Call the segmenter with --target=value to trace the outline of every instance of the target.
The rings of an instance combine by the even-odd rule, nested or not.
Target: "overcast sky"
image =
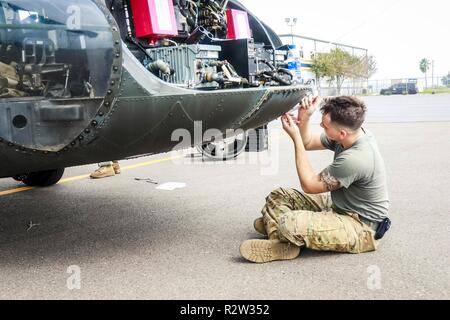
[[[372,79],[383,79],[407,77],[419,77],[423,76],[418,67],[421,59],[426,58],[435,62],[435,76],[447,74],[450,70],[450,0],[315,0],[270,0],[240,0],[252,12],[269,25],[279,34],[290,33],[291,29],[286,25],[285,18],[290,17],[296,17],[298,22],[294,29],[294,34],[347,44],[368,49],[370,54],[374,56],[377,62],[378,71]],[[291,42],[288,37],[286,41]]]

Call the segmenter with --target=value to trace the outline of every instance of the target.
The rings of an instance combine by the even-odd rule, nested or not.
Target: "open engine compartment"
[[[250,13],[238,1],[220,0],[106,0],[106,4],[119,25],[122,39],[136,58],[151,72],[162,80],[187,89],[208,90],[255,87],[266,86],[288,86],[294,84],[293,74],[289,71],[286,61],[288,48],[283,47],[277,36],[265,25]]]

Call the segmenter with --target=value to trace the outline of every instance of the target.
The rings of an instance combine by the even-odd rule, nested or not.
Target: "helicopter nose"
[[[23,148],[45,152],[57,151],[89,132],[98,124],[107,113],[118,90],[122,64],[120,35],[118,29],[106,8],[98,7],[95,1],[87,0],[69,1],[24,0],[16,1],[0,2],[0,97],[0,118],[9,119],[0,123],[0,137]]]

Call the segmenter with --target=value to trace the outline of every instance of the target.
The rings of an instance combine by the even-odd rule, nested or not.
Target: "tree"
[[[325,53],[318,53],[314,55],[313,59],[313,63],[311,68],[315,75],[316,79],[319,88],[320,90],[320,83],[322,78],[327,77],[330,73],[329,67],[330,63],[329,59],[329,55]]]
[[[336,82],[337,89],[339,96],[341,93],[341,89],[343,84],[346,79],[355,77],[355,67],[358,63],[358,58],[343,50],[338,48],[337,48],[330,51],[329,55],[330,63],[330,75],[329,73],[330,78]]]
[[[428,59],[424,58],[420,61],[420,63],[419,67],[421,72],[425,74],[425,88],[427,88],[428,87],[427,82],[427,71],[429,70],[430,66],[430,61]]]
[[[313,64],[312,69],[320,83],[320,78],[328,77],[330,82],[336,81],[337,90],[340,95],[341,88],[344,81],[352,76],[351,69],[350,67],[354,61],[352,56],[348,53],[342,49],[336,48],[327,53],[322,53],[316,54],[313,60]]]
[[[361,56],[363,57],[354,56],[347,52],[339,48],[336,48],[327,53],[319,53],[314,56],[312,69],[319,83],[321,78],[328,77],[330,82],[336,82],[338,94],[340,94],[343,83],[348,79],[369,79],[376,71],[376,63],[373,56]]]
[[[377,69],[377,65],[374,57],[366,54],[366,55],[358,57],[353,68],[354,72],[353,79],[353,87],[355,87],[355,80],[359,80],[362,87],[363,81],[369,86],[368,82],[371,77],[376,73]],[[362,92],[367,94],[367,88]]]
[[[356,66],[355,67],[355,78],[360,78],[367,79],[367,80],[373,76],[377,70],[377,64],[374,57],[370,55],[366,55],[358,58],[358,62]]]
[[[450,73],[449,71],[448,75],[443,77],[441,81],[442,81],[443,85],[447,87],[450,87]]]

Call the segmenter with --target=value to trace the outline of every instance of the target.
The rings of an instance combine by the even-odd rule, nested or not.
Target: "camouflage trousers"
[[[12,65],[8,65],[0,62],[0,98],[23,97],[27,95],[26,93],[16,89],[19,82],[19,77],[16,70],[16,67]]]
[[[118,164],[119,162],[117,160],[113,160],[113,161],[102,162],[97,165],[100,167],[110,166],[114,164]]]
[[[376,250],[378,243],[374,238],[375,232],[367,225],[360,221],[358,214],[347,213],[343,214],[338,213],[333,205],[330,194],[308,195],[293,189],[279,188],[271,193],[266,199],[266,204],[262,210],[264,224],[270,239],[279,239],[283,241],[288,241],[298,246],[320,251],[330,251],[348,253],[362,253]]]

